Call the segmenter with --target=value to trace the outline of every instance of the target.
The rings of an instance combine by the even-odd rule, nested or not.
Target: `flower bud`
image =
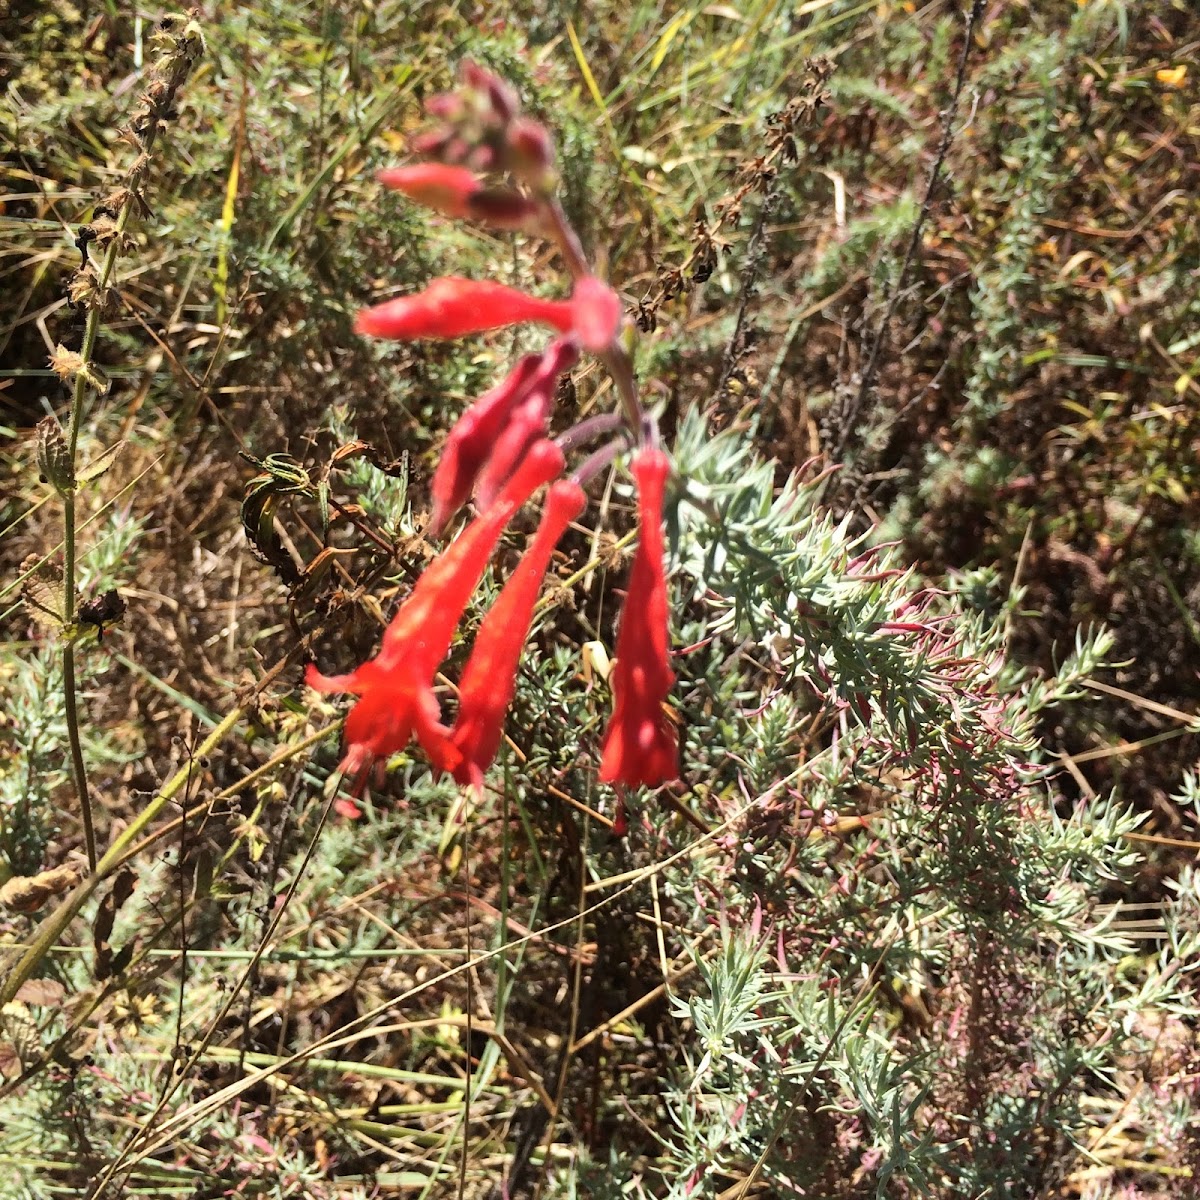
[[[420,133],[411,138],[409,142],[410,148],[414,154],[423,157],[446,159],[450,157],[447,153],[447,148],[456,135],[450,130],[438,128]]]
[[[543,124],[527,117],[519,117],[510,124],[506,138],[507,166],[518,178],[539,190],[547,190],[553,182],[554,148],[549,132]]]
[[[461,66],[461,77],[465,87],[479,94],[481,105],[496,124],[505,125],[519,113],[519,98],[514,90],[496,74],[467,59]]]
[[[533,200],[514,190],[502,188],[479,188],[468,198],[467,211],[464,215],[501,229],[518,230],[530,230],[537,225],[540,215],[539,207]]]
[[[424,101],[425,111],[431,116],[446,120],[454,120],[461,116],[464,106],[460,95],[454,92],[436,93]]]

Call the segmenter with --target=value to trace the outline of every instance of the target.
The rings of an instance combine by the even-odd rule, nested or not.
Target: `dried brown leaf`
[[[42,626],[55,631],[61,628],[62,620],[63,577],[61,568],[50,562],[40,562],[35,554],[21,563],[21,574],[28,573],[21,591],[21,596],[30,616]]]
[[[113,464],[126,443],[122,440],[103,451],[93,460],[77,471],[76,477],[79,482],[87,482],[104,474]]]
[[[0,1076],[7,1079],[19,1076],[24,1068],[15,1046],[9,1041],[0,1041]]]
[[[59,981],[48,979],[30,979],[22,983],[16,994],[16,999],[27,1004],[45,1007],[58,1007],[63,1001],[66,994],[65,987]]]
[[[37,911],[50,899],[67,891],[78,883],[80,877],[77,871],[69,866],[62,866],[31,876],[16,876],[0,887],[0,908],[27,914]]]

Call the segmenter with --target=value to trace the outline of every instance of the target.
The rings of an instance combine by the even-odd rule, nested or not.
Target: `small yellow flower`
[[[1161,84],[1169,88],[1178,89],[1184,86],[1187,74],[1187,66],[1183,64],[1169,68],[1159,69],[1156,73],[1156,80]]]

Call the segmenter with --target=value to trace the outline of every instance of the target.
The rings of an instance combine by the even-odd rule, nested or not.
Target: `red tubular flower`
[[[432,670],[425,676],[415,665],[393,659],[387,661],[383,654],[362,664],[351,674],[329,677],[323,675],[310,663],[305,674],[308,686],[325,693],[350,693],[360,697],[345,720],[344,739],[346,750],[339,769],[354,777],[377,760],[384,760],[407,745],[414,732],[422,744],[439,745],[442,735],[439,704],[432,688]]]
[[[611,287],[595,277],[587,276],[577,281],[572,295],[573,327],[583,348],[593,353],[601,353],[610,345],[619,327],[622,311],[620,299]]]
[[[560,474],[565,465],[562,449],[545,439],[534,446],[494,502],[426,569],[403,607],[404,622],[399,611],[384,634],[382,653],[408,653],[428,642],[434,668],[444,659],[459,619],[483,573],[503,529],[536,489]]]
[[[503,382],[485,394],[462,414],[449,436],[432,483],[434,507],[430,530],[435,537],[465,502],[474,488],[484,509],[490,505],[532,444],[547,431],[557,377],[578,359],[574,341],[563,339],[552,344],[544,353],[524,356]]]
[[[615,707],[606,732],[599,776],[601,782],[653,786],[678,776],[678,752],[675,732],[663,706],[675,678],[669,665],[668,602],[665,576],[662,510],[666,480],[670,467],[665,453],[648,447],[637,455],[632,468],[638,486],[640,539],[632,567],[616,647],[616,658],[611,677]]]
[[[433,506],[430,533],[436,537],[470,496],[479,473],[491,452],[500,433],[527,392],[529,384],[540,364],[540,355],[524,356],[501,383],[484,394],[461,415],[449,435],[431,484]]]
[[[467,168],[437,163],[425,163],[405,167],[391,168],[377,172],[376,178],[387,187],[400,191],[410,199],[448,216],[461,218],[468,216],[470,196],[482,187],[474,173]]]
[[[440,711],[433,689],[433,675],[448,651],[457,624],[488,563],[503,528],[537,488],[553,479],[564,467],[563,452],[551,441],[543,441],[534,446],[491,506],[470,524],[460,537],[428,567],[385,631],[381,652],[349,674],[327,678],[310,663],[305,679],[309,686],[323,692],[349,692],[360,698],[346,719],[343,771],[351,775],[403,748],[414,733],[428,753],[436,751],[443,762],[447,731],[440,723]]]
[[[519,463],[530,445],[546,433],[554,397],[554,376],[541,379],[542,386],[536,388],[516,407],[481,470],[475,485],[475,492],[478,503],[486,507]]]
[[[452,276],[436,279],[423,291],[410,296],[401,297],[361,312],[355,325],[359,333],[402,340],[425,338],[454,338],[528,321],[547,323],[565,331],[570,325],[570,307],[562,302],[538,299],[516,289],[490,281],[474,281]]]
[[[355,329],[362,334],[404,340],[424,338],[454,338],[526,322],[546,324],[564,334],[577,333],[584,348],[597,351],[610,344],[620,322],[620,300],[607,285],[590,277],[578,281],[572,301],[545,300],[492,281],[473,281],[458,277],[437,278],[422,292],[398,298],[359,313]]]
[[[481,788],[483,774],[494,759],[502,734],[504,716],[515,691],[515,673],[528,632],[538,594],[556,545],[569,523],[583,512],[587,499],[580,485],[564,479],[551,486],[536,536],[480,626],[460,684],[460,707],[450,738],[456,755],[440,760],[459,782]]]

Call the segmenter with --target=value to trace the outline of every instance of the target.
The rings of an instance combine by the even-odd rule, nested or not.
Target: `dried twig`
[[[924,225],[932,209],[934,196],[953,137],[953,123],[965,81],[967,66],[976,26],[982,14],[984,0],[973,0],[964,32],[963,45],[951,98],[941,114],[941,138],[936,156],[928,174],[922,203],[912,230],[902,263],[883,315],[876,328],[858,386],[852,399],[839,415],[837,439],[831,451],[834,461],[843,458],[862,408],[874,384],[882,348],[901,296],[907,276],[919,246]]]

